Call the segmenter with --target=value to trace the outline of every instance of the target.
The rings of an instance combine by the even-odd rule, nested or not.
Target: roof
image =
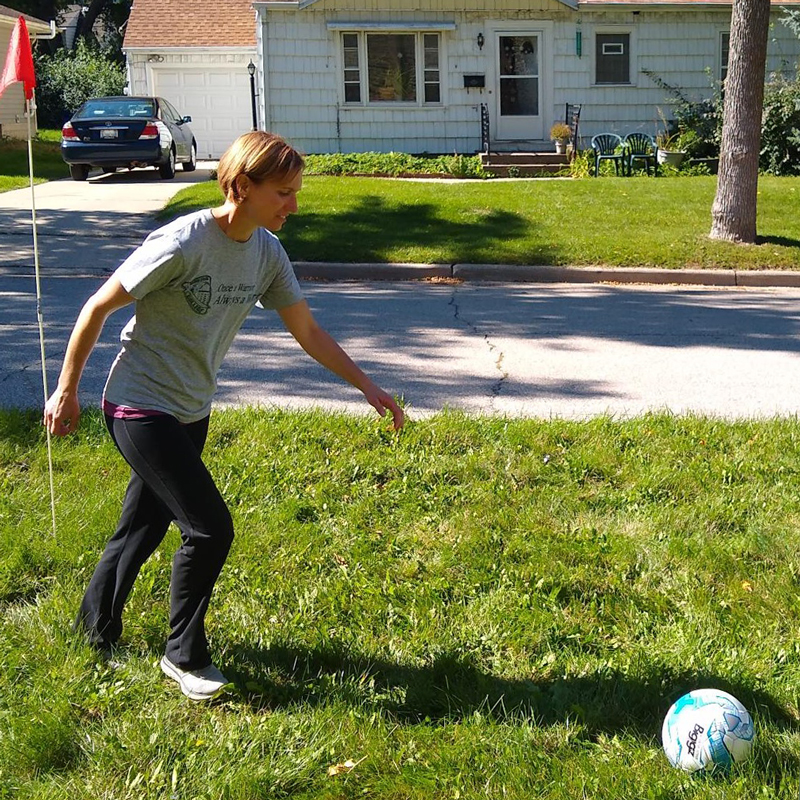
[[[578,0],[578,8],[623,7],[654,8],[692,8],[701,9],[705,7],[716,8],[731,8],[733,0]],[[773,10],[777,10],[781,7],[787,6],[789,7],[800,6],[800,0],[770,0],[770,4]]]
[[[202,47],[256,47],[256,15],[250,0],[192,0],[134,0],[125,32],[123,48]]]
[[[50,23],[43,20],[3,5],[0,5],[0,22],[5,22],[12,26],[21,15],[24,18],[30,33],[42,33],[50,31]]]

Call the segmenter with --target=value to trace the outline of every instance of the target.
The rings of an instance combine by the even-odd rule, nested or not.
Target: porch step
[[[483,169],[501,177],[505,177],[518,175],[543,176],[558,174],[568,169],[569,161],[567,155],[550,152],[525,152],[481,154],[481,161]]]

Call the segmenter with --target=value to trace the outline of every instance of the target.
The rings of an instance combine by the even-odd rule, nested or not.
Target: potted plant
[[[656,157],[659,164],[665,164],[678,169],[686,154],[685,150],[681,146],[681,134],[680,130],[670,131],[672,124],[667,121],[660,108],[658,112],[663,125],[663,131],[657,134],[656,139]]]
[[[567,145],[571,137],[571,130],[567,124],[558,122],[554,124],[550,131],[550,138],[555,143],[556,149],[556,153],[561,154],[565,153]]]
[[[656,139],[657,151],[657,159],[659,164],[666,164],[673,167],[678,168],[682,162],[686,154],[685,150],[681,149],[680,138],[680,133],[673,134],[659,134]]]
[[[381,100],[402,101],[406,99],[409,86],[409,76],[398,64],[394,64],[387,69],[384,78],[383,85],[376,90]]]

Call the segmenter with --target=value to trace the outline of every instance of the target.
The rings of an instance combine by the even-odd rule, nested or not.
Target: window
[[[730,39],[730,32],[722,32],[720,35],[720,80],[724,83],[727,77],[728,70]]]
[[[596,76],[595,83],[600,84],[630,84],[630,33],[598,33],[596,37]]]
[[[344,84],[344,92],[345,102],[361,102],[361,96],[359,56],[358,34],[344,34],[342,38],[343,46]]]
[[[389,103],[436,104],[441,102],[440,39],[439,33],[379,32],[342,33],[343,78],[344,100],[346,104],[359,104],[365,101],[370,104]]]

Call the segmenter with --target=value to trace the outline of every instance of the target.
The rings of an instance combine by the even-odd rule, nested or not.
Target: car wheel
[[[73,164],[68,166],[71,178],[76,181],[86,181],[89,174],[89,166],[84,164]]]
[[[159,166],[159,173],[162,179],[171,179],[175,177],[176,160],[176,156],[174,148],[171,148],[169,154],[169,159],[167,163]]]
[[[193,141],[191,146],[190,153],[190,159],[182,164],[182,170],[185,172],[193,172],[196,168],[196,153],[197,151],[195,142]]]

